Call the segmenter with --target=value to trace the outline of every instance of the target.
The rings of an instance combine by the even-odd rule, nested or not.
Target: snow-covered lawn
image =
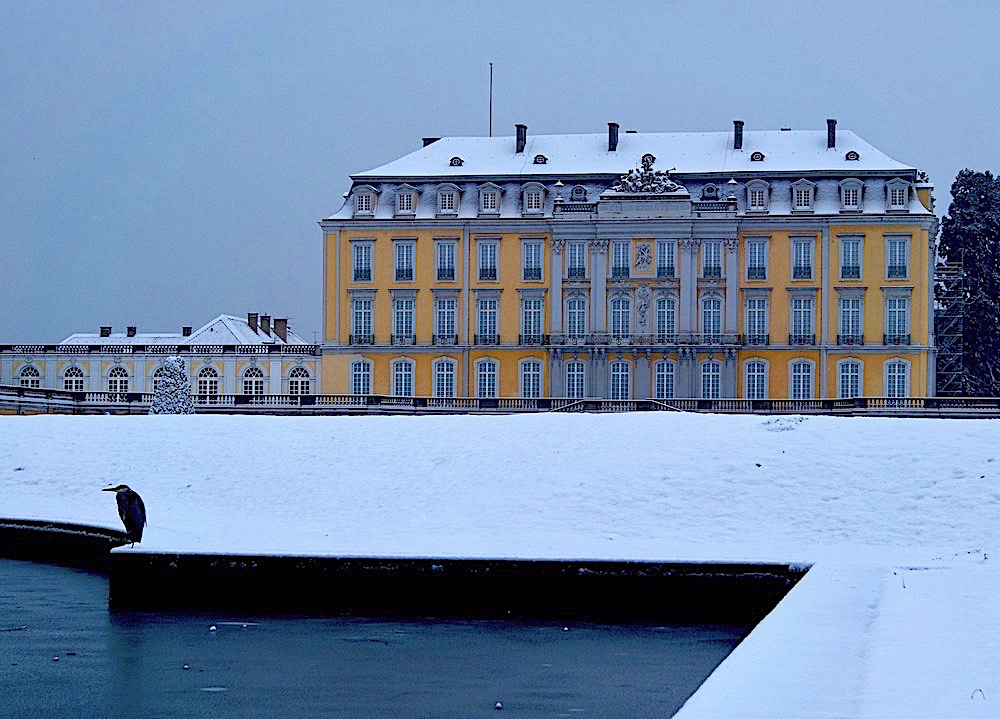
[[[100,488],[126,482],[145,498],[150,520],[141,550],[356,555],[815,562],[814,569],[693,696],[679,717],[1000,717],[1000,570],[1000,451],[997,421],[746,417],[653,413],[622,415],[289,418],[205,416],[105,417],[0,417],[0,517],[55,519],[119,527],[113,497]]]

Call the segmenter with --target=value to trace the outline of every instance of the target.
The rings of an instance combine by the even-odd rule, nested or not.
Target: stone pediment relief
[[[642,158],[640,168],[635,168],[623,175],[609,188],[610,192],[626,194],[664,194],[687,193],[686,187],[670,179],[669,171],[655,170],[652,166],[656,159],[652,154],[646,153]]]

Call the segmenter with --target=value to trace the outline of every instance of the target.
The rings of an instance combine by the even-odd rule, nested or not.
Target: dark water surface
[[[746,626],[635,626],[573,625],[488,621],[391,621],[348,618],[223,616],[186,613],[109,612],[106,577],[66,568],[0,559],[0,693],[0,717],[141,719],[283,717],[462,719],[477,717],[670,717],[747,632]],[[496,701],[503,702],[504,712],[494,711]]]

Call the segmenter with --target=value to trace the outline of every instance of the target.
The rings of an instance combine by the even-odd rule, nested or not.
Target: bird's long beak
[[[107,487],[109,488],[104,488],[100,491],[115,491],[116,488],[114,487]]]

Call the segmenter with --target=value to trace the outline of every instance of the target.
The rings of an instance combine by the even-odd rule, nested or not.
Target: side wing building
[[[826,131],[748,131],[736,120],[732,132],[637,133],[609,123],[608,134],[530,136],[521,124],[513,137],[426,138],[421,149],[378,168],[354,175],[342,209],[320,222],[324,235],[324,322],[321,377],[323,393],[453,397],[744,398],[755,399],[934,395],[933,262],[937,225],[929,185],[916,168],[895,161],[830,119]]]

